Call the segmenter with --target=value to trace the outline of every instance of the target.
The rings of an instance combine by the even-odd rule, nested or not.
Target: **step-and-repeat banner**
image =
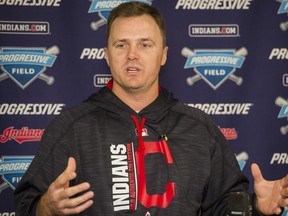
[[[229,142],[243,171],[252,183],[250,164],[257,161],[267,179],[279,178],[287,174],[288,160],[288,9],[288,0],[152,0],[152,5],[158,8],[166,19],[167,41],[169,47],[168,62],[162,69],[160,77],[161,85],[173,92],[175,97],[188,105],[202,109],[213,118]],[[0,0],[0,177],[0,216],[14,216],[13,191],[30,164],[38,147],[42,135],[49,122],[67,108],[77,104],[106,84],[111,77],[104,58],[105,34],[107,18],[111,9],[124,1],[113,0]],[[281,215],[288,216],[287,210]],[[254,191],[251,185],[250,192]]]

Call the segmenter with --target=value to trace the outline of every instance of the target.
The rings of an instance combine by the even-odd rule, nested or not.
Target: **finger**
[[[60,199],[64,199],[68,198],[85,191],[89,189],[90,188],[90,184],[87,182],[85,182],[80,184],[67,188],[60,193],[59,196]]]
[[[262,173],[259,167],[256,163],[253,163],[251,166],[251,170],[254,180],[255,184],[256,183],[263,181],[264,179],[262,175]]]
[[[63,213],[64,215],[79,214],[91,206],[92,206],[93,202],[92,200],[89,200],[84,203],[74,208],[67,208],[63,210]]]
[[[281,195],[282,197],[287,199],[288,201],[288,187],[283,187],[281,191]]]
[[[85,193],[84,194],[77,197],[73,198],[70,199],[65,202],[65,207],[68,208],[73,208],[78,206],[86,202],[91,199],[94,195],[95,194],[91,191],[89,191]]]
[[[73,157],[69,157],[68,162],[66,169],[68,172],[75,172],[76,170],[76,162],[74,158]]]
[[[62,188],[64,186],[68,187],[69,185],[69,181],[74,180],[72,179],[76,178],[76,162],[74,158],[70,157],[68,160],[68,163],[66,168],[58,177],[55,181],[55,187],[58,188]]]
[[[279,201],[279,205],[282,207],[288,207],[288,198],[284,198]]]
[[[278,207],[273,210],[273,214],[278,215],[282,212],[282,209]]]
[[[281,179],[280,183],[282,187],[288,187],[288,175],[285,176],[285,177]]]

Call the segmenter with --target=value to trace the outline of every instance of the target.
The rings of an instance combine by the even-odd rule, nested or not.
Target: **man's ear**
[[[168,47],[166,46],[163,50],[162,61],[161,62],[161,66],[165,65],[166,61],[167,61]]]
[[[108,65],[109,67],[110,65],[109,59],[108,48],[106,47],[104,47],[103,51],[104,49],[104,52],[105,58]]]

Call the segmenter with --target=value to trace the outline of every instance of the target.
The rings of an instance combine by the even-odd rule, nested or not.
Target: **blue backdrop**
[[[151,4],[159,9],[166,19],[167,41],[169,47],[168,62],[162,69],[160,77],[161,84],[183,102],[201,109],[208,113],[216,122],[228,140],[243,171],[252,182],[250,167],[252,162],[258,162],[266,179],[274,179],[282,177],[287,174],[288,156],[288,10],[288,0],[152,0]],[[14,215],[13,191],[32,160],[42,135],[49,122],[67,108],[83,100],[106,84],[110,78],[109,69],[104,58],[105,34],[106,22],[110,9],[124,1],[86,0],[0,0],[0,152],[0,215]],[[287,210],[281,215],[288,215]]]

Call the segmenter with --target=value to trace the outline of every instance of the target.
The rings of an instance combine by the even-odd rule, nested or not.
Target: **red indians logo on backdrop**
[[[223,135],[224,135],[227,140],[233,140],[237,139],[238,136],[235,128],[220,128],[219,126],[219,128],[221,131]]]
[[[0,143],[6,143],[6,142],[11,140],[12,139],[21,144],[24,142],[39,141],[40,141],[44,132],[44,129],[30,129],[27,127],[23,127],[20,129],[13,129],[15,128],[11,126],[11,127],[5,129],[1,135],[0,133]]]

